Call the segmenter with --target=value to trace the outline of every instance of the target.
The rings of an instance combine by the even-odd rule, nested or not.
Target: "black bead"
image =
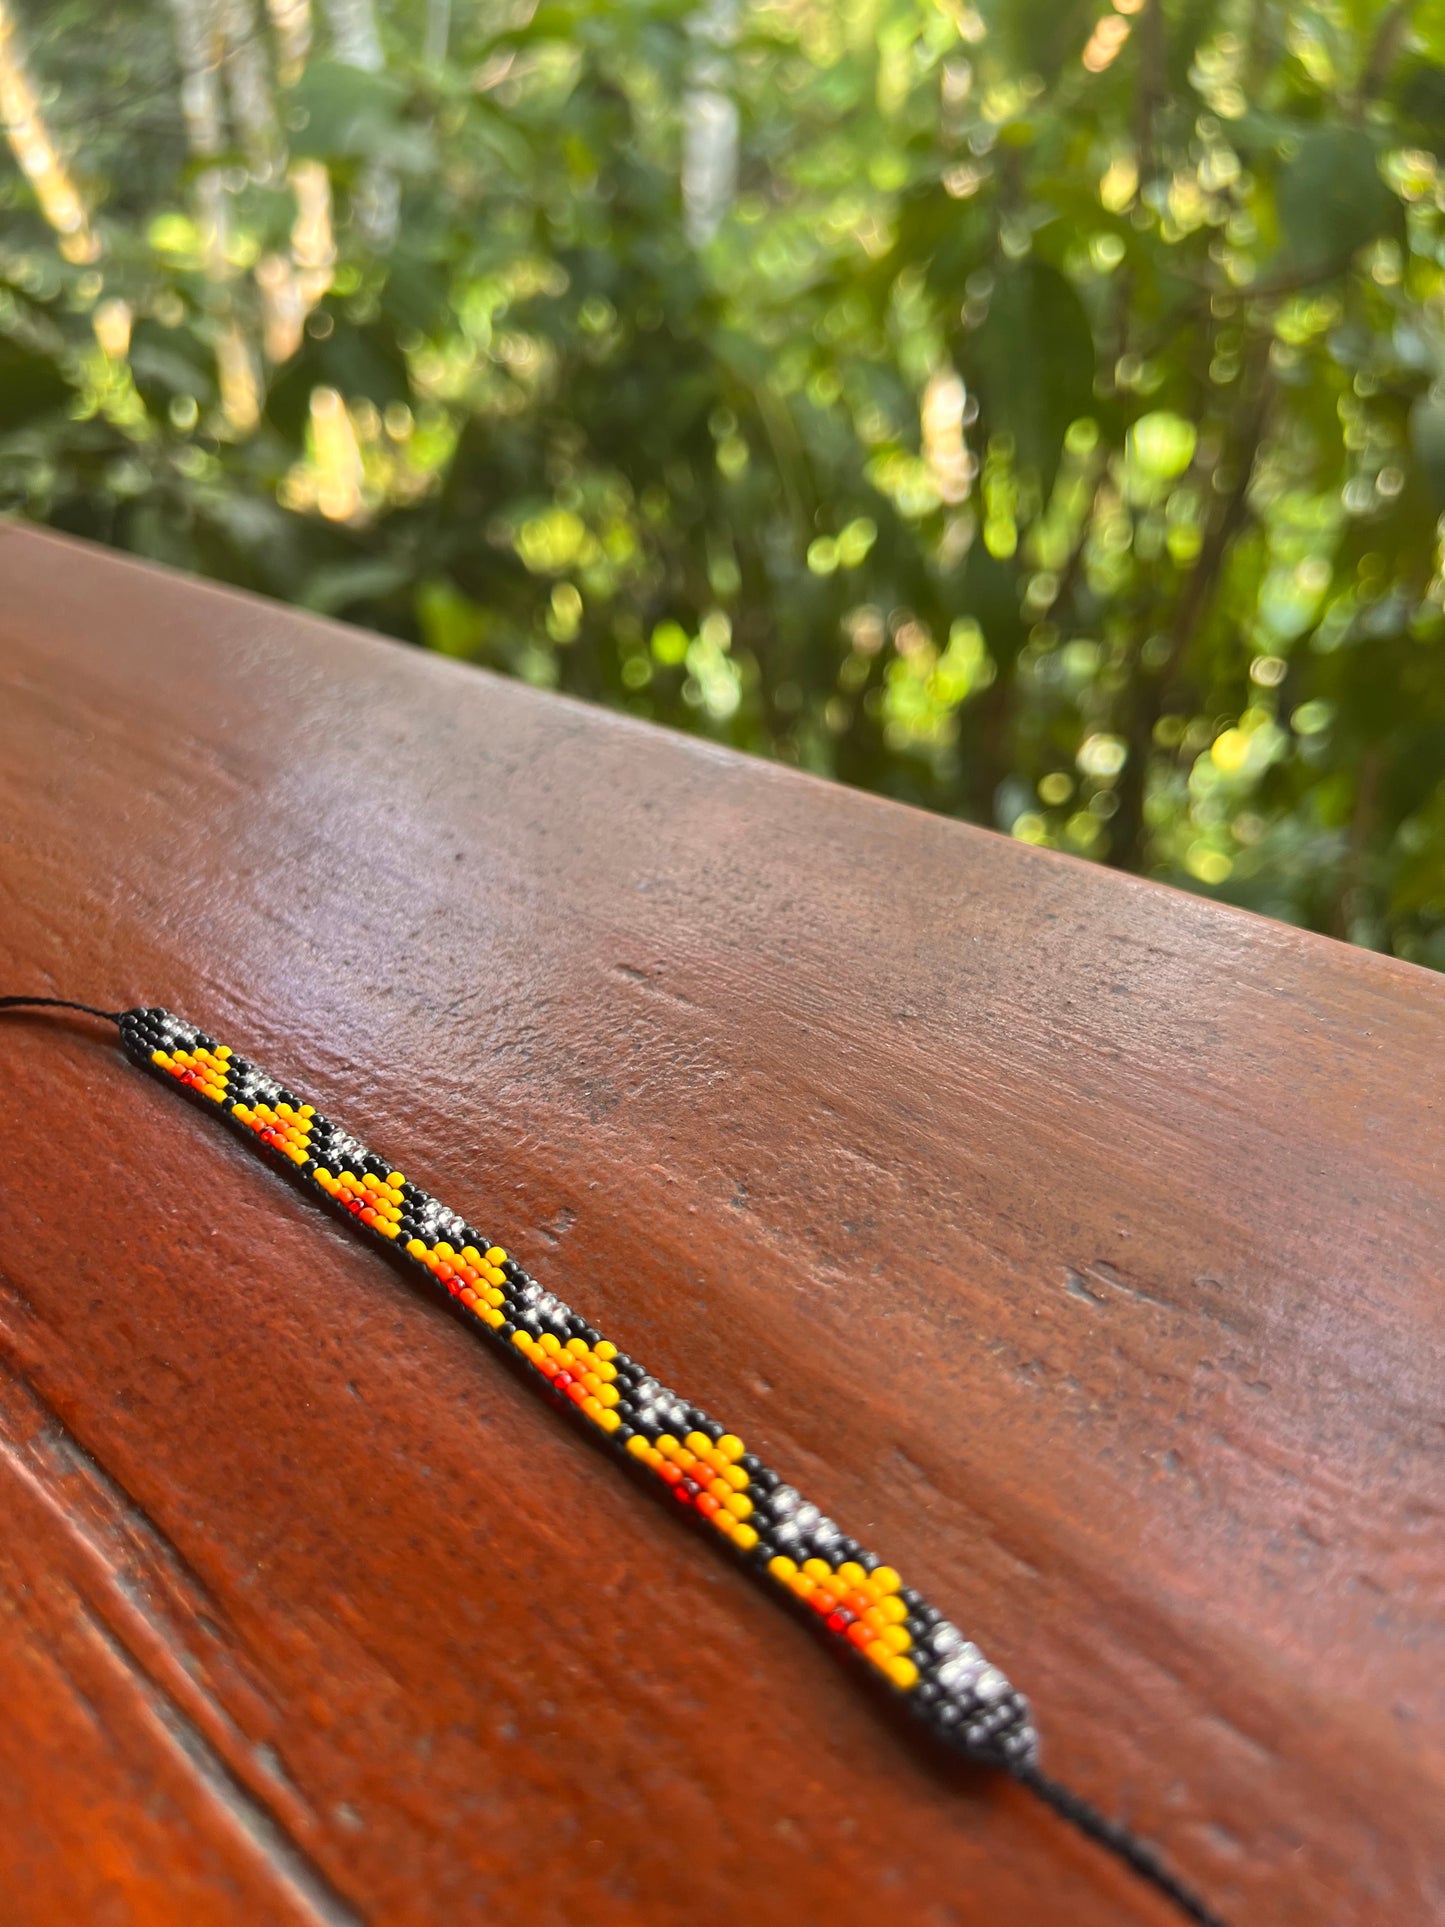
[[[697,1497],[701,1491],[701,1487],[690,1478],[684,1477],[680,1482],[679,1489],[686,1494],[689,1499]]]
[[[759,1465],[750,1474],[750,1483],[765,1493],[773,1491],[781,1482],[778,1474],[765,1466]]]
[[[746,1472],[751,1476],[762,1470],[762,1461],[756,1455],[749,1453],[744,1453],[737,1462],[742,1468]]]

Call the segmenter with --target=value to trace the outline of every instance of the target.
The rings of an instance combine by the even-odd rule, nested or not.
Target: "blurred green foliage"
[[[724,4],[391,0],[378,15],[383,66],[347,51],[341,0],[319,11],[303,58],[251,0],[201,0],[221,144],[183,119],[172,14],[139,1],[7,0],[13,44],[89,219],[63,250],[18,165],[0,181],[0,499],[24,515],[823,773],[1439,966],[1445,959],[1445,0],[761,0]],[[711,114],[717,215],[687,205],[683,153]],[[303,334],[288,342],[267,309],[302,288]],[[326,221],[297,221],[319,179]],[[271,0],[296,28],[305,0]]]

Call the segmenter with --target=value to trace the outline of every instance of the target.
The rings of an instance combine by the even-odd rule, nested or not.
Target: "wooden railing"
[[[12,529],[0,536],[0,988],[180,1009],[282,1073],[489,1226],[540,1276],[732,1423],[955,1616],[1033,1699],[1049,1765],[1144,1832],[1236,1922],[1423,1923],[1440,1901],[1440,1361],[1445,988],[1424,972],[507,684],[461,666],[52,538]],[[454,1921],[605,1923],[1110,1923],[1163,1919],[1150,1897],[1015,1789],[942,1765],[884,1719],[807,1637],[658,1509],[619,1484],[457,1328],[235,1147],[136,1075],[92,1028],[15,1014],[0,1033],[0,1911],[10,1923]]]

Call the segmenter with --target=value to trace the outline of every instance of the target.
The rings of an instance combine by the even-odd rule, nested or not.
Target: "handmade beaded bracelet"
[[[1124,1859],[1202,1927],[1222,1927],[1217,1917],[1134,1835],[1038,1769],[1038,1742],[1026,1700],[964,1634],[876,1555],[853,1539],[747,1449],[743,1439],[668,1387],[532,1278],[504,1249],[274,1078],[185,1020],[159,1007],[109,1013],[61,999],[4,997],[0,1007],[46,1006],[77,1010],[117,1023],[124,1052],[145,1071],[199,1099],[305,1190],[319,1194],[364,1236],[396,1253],[487,1342],[519,1365],[541,1392],[633,1470],[656,1481],[767,1587],[804,1611],[840,1654],[869,1671],[943,1743],[983,1765],[1002,1767],[1091,1837]]]

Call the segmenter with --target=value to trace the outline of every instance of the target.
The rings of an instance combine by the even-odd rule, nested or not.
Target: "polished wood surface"
[[[1442,1393],[1445,985],[1425,972],[719,751],[253,600],[12,527],[0,538],[0,989],[171,1006],[268,1066],[482,1224],[603,1329],[730,1425],[960,1622],[1034,1699],[1049,1768],[1137,1827],[1235,1923],[1411,1927],[1445,1912]],[[0,1018],[0,1921],[34,1923],[495,1922],[717,1927],[1167,1922],[1168,1908],[1013,1786],[941,1761],[881,1712],[800,1627],[575,1437],[456,1325],[217,1128],[136,1073],[87,1019]]]

